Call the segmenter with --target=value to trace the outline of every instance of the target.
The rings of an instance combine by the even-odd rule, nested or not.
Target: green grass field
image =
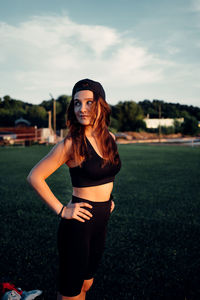
[[[169,299],[196,300],[200,299],[200,158],[200,148],[183,147],[179,146],[119,145],[119,150],[122,161],[122,168],[115,181],[114,194],[116,207],[109,221],[106,249],[93,286],[88,295],[87,300],[130,300],[156,300]],[[59,219],[46,206],[27,183],[26,178],[30,170],[51,148],[46,146],[34,146],[23,148],[0,148],[0,240],[1,249],[0,254],[0,273],[1,279],[9,279],[24,290],[39,289],[44,291],[42,299],[49,300],[56,300],[56,289],[57,255],[56,236]],[[67,167],[62,165],[47,181],[55,195],[65,204],[71,199],[71,185]]]

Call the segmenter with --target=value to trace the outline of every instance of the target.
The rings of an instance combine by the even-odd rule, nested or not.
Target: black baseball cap
[[[89,90],[93,92],[104,99],[105,101],[106,99],[106,97],[105,92],[102,86],[99,82],[91,80],[92,79],[83,79],[79,81],[74,85],[72,92],[72,98],[78,92],[82,90]]]

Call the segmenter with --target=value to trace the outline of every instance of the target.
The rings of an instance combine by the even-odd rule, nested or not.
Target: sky
[[[49,99],[51,93],[55,99],[62,94],[71,95],[72,88],[77,81],[84,78],[89,78],[101,82],[106,92],[106,99],[109,104],[116,104],[120,101],[130,100],[137,101],[158,99],[167,102],[191,105],[200,107],[200,0],[170,0],[166,1],[154,0],[96,0],[53,0],[0,0],[0,98],[8,94],[13,98],[36,104]]]

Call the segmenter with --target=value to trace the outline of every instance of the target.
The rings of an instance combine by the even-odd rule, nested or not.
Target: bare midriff
[[[77,197],[85,199],[96,202],[101,202],[108,201],[113,188],[113,182],[110,182],[102,185],[87,187],[73,187],[73,195]]]

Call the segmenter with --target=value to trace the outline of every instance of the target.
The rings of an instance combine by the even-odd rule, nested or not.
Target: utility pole
[[[56,133],[56,102],[52,95],[53,94],[50,94],[51,98],[53,101],[53,128],[55,135]]]
[[[161,127],[160,123],[161,117],[161,104],[160,103],[158,104],[159,108],[159,142],[160,144],[161,132]]]
[[[48,111],[48,127],[50,130],[51,131],[52,130],[51,119],[51,111]]]

